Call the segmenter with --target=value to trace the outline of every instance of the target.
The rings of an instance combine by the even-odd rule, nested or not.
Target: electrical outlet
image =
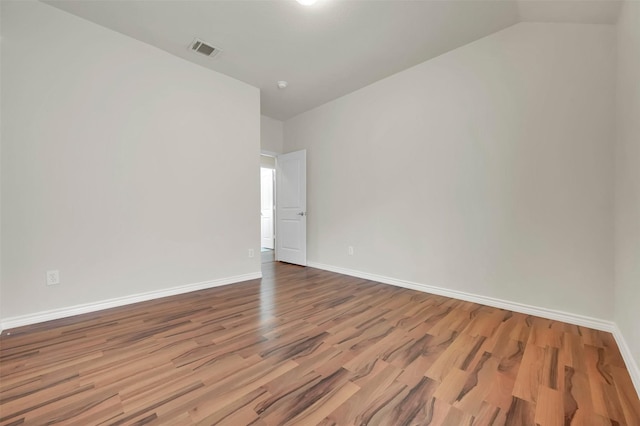
[[[46,271],[46,284],[49,285],[56,285],[60,283],[59,271],[57,270]]]
[[[352,246],[348,246],[348,255],[354,255],[354,247]]]
[[[253,258],[254,256],[254,249],[248,249],[248,256],[249,258]]]

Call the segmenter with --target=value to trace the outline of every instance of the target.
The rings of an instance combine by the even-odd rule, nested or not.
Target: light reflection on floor
[[[260,290],[260,320],[262,324],[266,324],[273,318],[274,302],[274,295],[275,291],[273,279],[265,278],[261,279]],[[265,252],[262,252],[263,258],[262,263],[273,262],[273,258],[267,262],[265,262],[264,258]],[[271,250],[271,256],[273,256],[273,250]]]

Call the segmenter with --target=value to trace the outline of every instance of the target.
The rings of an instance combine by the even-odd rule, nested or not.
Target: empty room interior
[[[453,425],[640,425],[640,0],[613,0],[0,0],[0,425]]]

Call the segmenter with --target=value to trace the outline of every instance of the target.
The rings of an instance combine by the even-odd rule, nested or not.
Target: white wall
[[[285,122],[285,152],[306,148],[308,161],[308,261],[604,319],[613,319],[613,200],[612,196],[615,74],[615,32],[611,26],[590,25],[521,23],[390,77]],[[355,246],[355,255],[347,256],[347,245]]]
[[[259,90],[248,85],[177,58],[169,54],[39,2],[2,2],[2,31],[2,311],[3,319],[187,284],[260,272],[260,257],[248,258],[249,247],[259,252],[259,153],[260,149]],[[61,285],[46,287],[45,270],[60,269]]]
[[[2,108],[0,104],[0,333],[3,329],[1,319],[3,318],[2,305],[2,261],[1,263],[2,255],[2,246],[1,242],[2,236],[2,194],[1,190],[2,184],[2,158],[1,154],[2,150],[2,136],[1,129],[3,128],[2,121]],[[0,64],[1,66],[1,55],[3,44],[1,34],[2,12],[3,9],[0,3]],[[2,67],[0,66],[0,99],[2,99]]]
[[[283,152],[283,122],[263,115],[262,114],[260,124],[261,122],[261,150],[273,153],[278,154]]]
[[[622,332],[636,363],[636,372],[640,367],[640,76],[640,1],[624,1],[618,24],[618,74],[617,99],[618,125],[617,130],[615,187],[616,191],[616,232],[615,245],[616,263],[615,267],[616,287],[615,321]],[[636,382],[636,387],[640,388],[640,382]]]

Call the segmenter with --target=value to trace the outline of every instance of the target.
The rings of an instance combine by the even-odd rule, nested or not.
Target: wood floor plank
[[[640,425],[640,400],[636,394],[635,396],[633,385],[626,369],[622,367],[613,367],[612,371],[619,401],[627,425],[637,424]]]
[[[640,403],[612,334],[591,329],[310,268],[278,263],[265,263],[262,279],[145,302],[2,332],[0,339],[0,426],[13,424],[118,425],[304,425],[593,425],[607,424],[640,425]]]
[[[370,406],[376,397],[380,394],[384,393],[387,389],[396,379],[402,370],[394,366],[386,364],[383,370],[368,382],[366,386],[361,386],[359,390],[331,413],[327,417],[336,424],[359,424],[358,419],[362,411],[362,407]]]
[[[535,403],[537,400],[539,386],[543,384],[543,378],[544,358],[545,350],[534,344],[528,344],[525,348],[521,363],[518,369],[517,377],[514,386],[513,395],[520,399]],[[521,368],[522,365],[528,366],[528,368]]]
[[[564,423],[564,412],[565,414],[563,394],[556,389],[544,385],[539,388],[538,400],[536,404],[535,419],[537,425],[544,426],[562,426]]]
[[[496,379],[498,372],[499,360],[486,351],[481,361],[469,375],[466,383],[454,402],[453,406],[460,409],[465,412],[477,417],[487,400],[489,392],[492,390],[492,386]]]
[[[485,402],[483,402],[480,410],[474,418],[472,425],[475,426],[491,426],[495,425],[504,424],[506,419],[505,417],[505,413],[498,407],[493,406]]]
[[[450,405],[457,400],[458,396],[462,393],[466,383],[469,381],[470,375],[471,374],[455,367],[450,369],[439,385],[434,393],[434,397]]]
[[[512,399],[512,403],[506,415],[505,425],[511,426],[532,425],[536,424],[535,421],[535,404],[531,402],[524,400],[514,396]]]
[[[498,367],[498,371],[495,375],[489,391],[485,397],[485,402],[493,406],[499,407],[502,413],[506,413],[511,405],[514,385],[515,385],[515,379],[499,371],[500,367]]]

